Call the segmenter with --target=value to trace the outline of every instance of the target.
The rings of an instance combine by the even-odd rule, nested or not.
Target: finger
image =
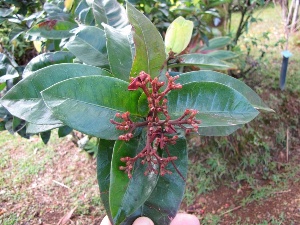
[[[197,217],[193,215],[190,214],[178,213],[175,217],[173,221],[172,221],[170,225],[184,225],[182,224],[189,225],[200,225],[200,223]]]
[[[136,219],[132,225],[154,225],[153,221],[146,217],[140,217]]]
[[[111,225],[110,221],[107,215],[103,218],[103,219],[101,223],[99,224],[102,225]]]

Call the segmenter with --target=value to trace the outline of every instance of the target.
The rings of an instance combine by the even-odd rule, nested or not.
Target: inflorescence
[[[146,127],[147,131],[146,144],[143,150],[134,157],[126,157],[119,159],[127,165],[125,166],[120,166],[120,170],[124,170],[131,179],[134,164],[138,159],[142,159],[140,163],[148,165],[144,174],[147,175],[152,172],[162,175],[171,174],[171,172],[165,168],[170,161],[178,173],[181,175],[173,162],[178,158],[175,156],[171,156],[167,145],[175,145],[178,138],[176,128],[179,128],[184,130],[186,134],[193,132],[198,132],[200,121],[195,118],[198,111],[191,109],[186,109],[182,116],[172,121],[168,112],[167,105],[168,100],[165,96],[172,90],[182,88],[182,85],[174,83],[180,76],[171,77],[167,72],[166,75],[168,82],[166,88],[162,91],[159,89],[165,85],[165,83],[158,80],[158,78],[151,79],[150,75],[142,71],[137,77],[131,78],[131,82],[128,87],[128,90],[132,91],[141,88],[147,97],[149,112],[145,122],[133,122],[130,118],[130,113],[126,112],[122,114],[118,113],[116,115],[122,122],[111,120],[118,130],[123,130],[127,133],[119,136],[119,140],[128,141],[134,136],[133,133],[136,128],[141,127]],[[158,149],[164,150],[167,153],[168,157],[164,158],[159,155]],[[164,117],[164,120],[159,118]]]

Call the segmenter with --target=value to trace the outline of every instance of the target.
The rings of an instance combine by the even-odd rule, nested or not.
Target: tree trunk
[[[287,19],[288,15],[288,0],[279,0],[279,3],[282,9],[282,16],[284,19],[285,20]]]
[[[299,19],[298,13],[299,15],[299,2],[300,0],[296,0],[295,2],[295,6],[293,14],[293,17],[291,25],[291,32],[295,32],[297,31],[298,17]]]

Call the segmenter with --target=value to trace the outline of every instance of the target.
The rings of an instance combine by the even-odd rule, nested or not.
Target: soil
[[[190,206],[187,210],[188,212],[198,214],[204,217],[204,215],[209,213],[213,215],[221,215],[221,221],[217,224],[255,224],[264,221],[269,222],[266,224],[270,224],[274,218],[279,218],[284,214],[283,224],[300,224],[300,189],[299,184],[290,184],[288,189],[273,193],[272,196],[266,196],[266,199],[261,200],[258,202],[254,202],[244,205],[239,201],[252,193],[252,190],[246,185],[236,190],[228,187],[222,186],[217,190],[205,195],[201,196],[196,200],[197,204]],[[210,223],[207,224],[213,224],[213,218]]]

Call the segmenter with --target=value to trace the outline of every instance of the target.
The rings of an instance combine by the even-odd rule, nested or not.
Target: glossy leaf
[[[80,22],[86,25],[94,25],[95,23],[95,19],[94,17],[92,8],[87,3],[85,0],[81,0],[83,1],[80,1],[75,10],[74,13]]]
[[[72,36],[72,33],[69,31],[77,27],[77,24],[72,22],[59,20],[48,20],[50,21],[45,21],[34,26],[27,32],[27,35],[42,37],[46,38],[47,39],[59,39],[67,38]]]
[[[201,48],[201,51],[210,50],[221,48],[222,48],[229,44],[231,40],[231,38],[229,37],[223,36],[225,37],[217,37],[209,40],[209,44],[207,47],[207,45]]]
[[[112,157],[113,149],[115,142],[110,140],[101,139],[98,145],[97,164],[97,178],[100,190],[100,194],[102,202],[106,210],[106,212],[112,222],[112,220],[109,202],[109,197],[110,177],[111,161]]]
[[[29,123],[27,123],[26,128],[26,133],[31,134],[36,134],[52,130],[56,128],[59,128],[64,126],[64,125],[60,123],[60,124],[44,125]]]
[[[208,55],[221,60],[226,60],[238,57],[238,55],[231,51],[223,50],[216,50],[218,51],[213,51],[206,54]]]
[[[209,82],[217,82],[232,88],[239,92],[252,104],[254,108],[259,109],[260,109],[272,112],[273,110],[268,107],[257,94],[256,92],[255,92],[248,86],[243,82],[228,75],[213,71],[205,70],[200,70],[202,71],[197,71],[185,73],[180,75],[180,78],[176,81],[181,84],[185,84],[193,82],[200,82],[204,81]]]
[[[16,26],[10,31],[9,35],[8,39],[9,38],[11,44],[14,40],[15,40],[21,35],[24,33],[25,33],[25,29],[22,27]]]
[[[74,77],[92,75],[99,75],[110,76],[110,73],[99,68],[80,64],[57,64],[39,70],[35,72],[30,76],[26,78],[21,81],[16,85],[2,98],[1,103],[4,106],[10,111],[10,113],[29,122],[36,124],[50,125],[59,124],[62,122],[53,116],[51,112],[46,106],[42,100],[40,92],[56,83],[69,78]]]
[[[175,217],[180,206],[183,196],[185,188],[185,182],[182,178],[177,172],[173,165],[170,163],[166,168],[172,172],[172,174],[168,174],[159,177],[157,184],[150,196],[147,200],[142,207],[142,215],[151,218],[154,222],[154,224],[165,225],[169,225],[171,220]],[[186,179],[188,166],[188,161],[186,145],[186,141],[183,139],[178,139],[176,144],[168,147],[169,151],[172,156],[176,156],[179,158],[174,162],[177,168],[180,172],[182,176]],[[166,151],[162,156],[167,157]]]
[[[33,73],[33,72],[45,67],[55,64],[66,63],[72,63],[75,58],[75,56],[70,52],[64,51],[60,51],[58,52],[50,52],[41,54],[32,59],[26,66],[23,72],[23,78],[27,77],[28,76]]]
[[[133,38],[135,46],[135,56],[132,67],[131,72],[131,76],[134,77],[138,75],[141,71],[145,71],[146,73],[150,74],[152,78],[158,76],[162,66],[166,58],[164,43],[162,38],[160,34],[156,28],[149,19],[127,2],[127,12],[129,21],[133,27]]]
[[[186,109],[194,109],[198,110],[197,119],[201,120],[200,127],[204,128],[207,127],[221,127],[241,125],[249,122],[257,116],[258,112],[242,94],[235,90],[225,85],[213,82],[191,82],[183,85],[183,88],[178,90],[174,90],[168,94],[168,107],[170,115],[174,119],[182,115]],[[211,136],[220,135],[217,133],[212,133]],[[211,130],[215,132],[219,130]]]
[[[103,26],[100,24],[103,22],[115,28],[122,28],[128,25],[128,21],[125,10],[122,5],[119,4],[117,0],[94,0],[92,7],[93,7],[93,11],[95,19],[95,22],[99,27]]]
[[[156,185],[159,176],[157,174],[151,173],[147,176],[143,175],[148,165],[142,165],[139,160],[135,163],[131,179],[128,178],[128,174],[118,168],[125,165],[124,163],[120,161],[120,158],[127,157],[133,157],[139,153],[145,146],[145,137],[144,135],[139,138],[132,139],[128,142],[120,141],[116,141],[114,148],[113,154],[111,171],[110,194],[110,207],[112,215],[113,220],[115,225],[120,224],[128,217],[136,211],[146,200],[150,195]]]
[[[182,66],[197,66],[201,68],[202,69],[211,69],[226,70],[231,69],[236,67],[233,66],[226,62],[208,55],[204,54],[194,53],[196,54],[187,54],[178,56],[174,61],[174,63],[168,65],[169,68],[177,67]]]
[[[9,64],[3,63],[5,64],[0,64],[0,83],[3,83],[8,80],[15,78],[19,76],[19,74],[15,67],[14,67],[10,64]]]
[[[121,133],[110,121],[110,119],[116,119],[114,115],[118,112],[121,113],[129,111],[131,114],[133,119],[138,116],[137,105],[136,103],[141,93],[139,91],[131,92],[127,90],[128,83],[119,79],[103,76],[88,76],[69,79],[56,84],[45,90],[41,93],[46,104],[51,110],[56,118],[62,121],[64,124],[69,126],[76,130],[90,135],[109,140],[116,140]]]
[[[104,25],[105,35],[106,33],[107,50],[109,61],[111,72],[118,78],[129,82],[130,73],[133,57],[131,54],[132,45],[130,36],[131,34],[131,28],[128,26],[122,29],[116,29],[107,25]]]
[[[53,3],[46,1],[43,7],[43,8],[47,15],[47,18],[57,20],[67,21],[70,20],[70,14],[66,12],[64,12],[64,1],[52,2]]]
[[[103,66],[108,65],[106,46],[106,40],[104,31],[96,27],[90,26],[83,26],[71,31],[75,34],[65,46],[72,53],[79,59],[83,62],[89,65],[98,66]]]

